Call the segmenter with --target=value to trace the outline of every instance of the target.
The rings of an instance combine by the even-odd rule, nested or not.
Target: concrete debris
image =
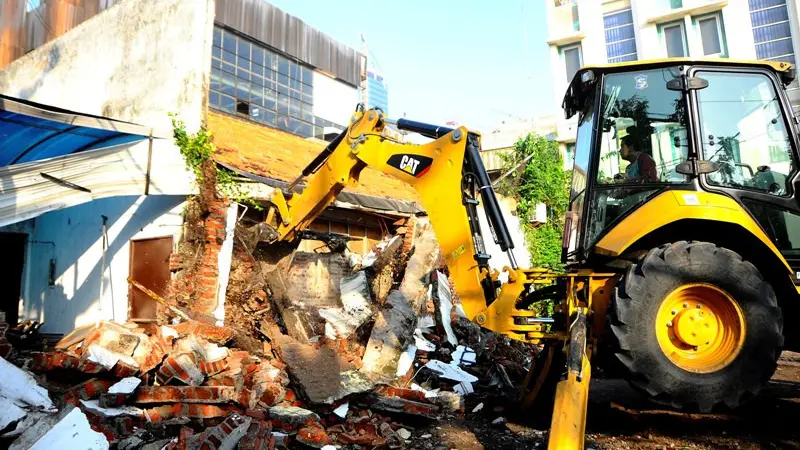
[[[363,370],[376,382],[390,382],[395,376],[400,356],[410,342],[416,328],[416,323],[426,303],[427,283],[430,274],[439,260],[439,250],[432,227],[427,227],[416,241],[415,249],[408,261],[400,287],[390,292],[387,301],[387,306],[380,310],[369,339],[363,361]]]
[[[451,315],[453,307],[451,290],[448,277],[440,271],[436,271],[432,287],[435,286],[436,290],[432,290],[432,295],[437,314],[436,320],[442,327],[445,331],[448,343],[454,346],[458,343],[456,336],[451,325]]]
[[[396,375],[398,378],[404,376],[408,373],[412,366],[414,362],[417,350],[417,347],[414,345],[409,345],[407,349],[402,353],[398,362],[397,370]]]
[[[318,415],[312,411],[303,408],[292,406],[276,407],[269,408],[268,416],[273,422],[273,426],[282,429],[291,431],[297,429],[301,426],[310,421],[317,421],[320,419]]]
[[[470,366],[475,364],[477,360],[477,356],[476,352],[472,349],[468,347],[462,345],[458,345],[456,349],[452,354],[452,360],[451,364],[459,366]]]
[[[17,367],[0,357],[0,397],[0,430],[4,430],[8,426],[25,418],[29,412],[44,411],[55,411],[54,405],[48,395],[47,391],[38,384],[31,374]],[[13,433],[18,427],[8,430]]]
[[[330,404],[349,395],[367,391],[373,388],[374,384],[365,374],[357,370],[341,356],[329,348],[316,348],[310,345],[300,344],[296,342],[286,342],[279,346],[280,354],[290,373],[297,381],[299,387],[311,403],[322,404]]]
[[[492,421],[492,425],[498,426],[501,425],[505,424],[505,418],[501,417],[499,417]]]
[[[333,413],[339,417],[344,419],[347,415],[347,413],[349,409],[349,403],[345,402],[333,410]]]
[[[424,337],[420,328],[416,328],[414,332],[414,336],[416,347],[421,351],[429,352],[433,352],[437,349],[436,345],[429,341]]]
[[[55,351],[37,352],[26,366],[43,377],[45,386],[61,386],[50,394],[30,375],[0,358],[0,427],[7,431],[6,437],[18,437],[13,448],[30,448],[68,426],[80,431],[64,441],[71,447],[119,448],[125,450],[221,449],[358,448],[402,448],[415,438],[409,425],[392,421],[404,418],[435,420],[443,415],[464,414],[465,396],[475,393],[495,395],[518,384],[536,350],[522,348],[460,317],[431,227],[418,220],[402,221],[400,234],[379,242],[366,256],[337,253],[297,253],[279,258],[279,266],[266,275],[268,286],[251,281],[253,288],[236,294],[241,310],[230,316],[227,328],[193,320],[139,324],[100,323],[76,329],[58,342]],[[74,446],[71,438],[87,440]],[[476,413],[483,409],[482,403],[471,410]],[[65,407],[57,414],[54,403]]]
[[[326,320],[326,336],[330,339],[347,339],[362,325],[371,318],[373,313],[370,300],[369,284],[365,272],[359,271],[355,275],[343,277],[340,282],[340,297],[343,308],[323,308],[319,310],[319,315]],[[333,330],[333,336],[330,335],[329,328]]]
[[[85,409],[92,412],[107,418],[110,417],[123,416],[121,415],[129,416],[142,417],[144,412],[140,408],[124,405],[116,407],[108,408],[101,407],[98,400],[80,400],[80,402]]]
[[[24,433],[9,446],[9,450],[21,450],[25,449],[46,450],[57,448],[65,448],[95,450],[104,450],[109,448],[109,442],[103,434],[92,429],[86,416],[79,408],[69,407],[57,415],[50,416],[39,421],[33,426],[26,429]]]
[[[441,377],[458,382],[463,382],[472,383],[478,381],[479,378],[466,372],[458,367],[448,364],[438,360],[431,360],[424,366],[440,374]]]
[[[132,394],[141,383],[141,379],[136,377],[128,377],[119,381],[113,385],[108,389],[108,394]]]

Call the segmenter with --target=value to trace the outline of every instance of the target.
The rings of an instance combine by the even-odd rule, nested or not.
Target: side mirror
[[[677,165],[675,169],[677,173],[684,175],[693,175],[713,173],[719,170],[720,167],[718,163],[706,160],[699,160],[695,161],[685,161]]]

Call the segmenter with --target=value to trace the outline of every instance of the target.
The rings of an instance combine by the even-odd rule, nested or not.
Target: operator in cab
[[[652,157],[646,153],[640,151],[635,148],[635,142],[632,135],[627,135],[621,138],[620,156],[629,163],[625,170],[625,173],[619,173],[613,178],[619,182],[652,183],[659,182],[659,178],[655,163]]]

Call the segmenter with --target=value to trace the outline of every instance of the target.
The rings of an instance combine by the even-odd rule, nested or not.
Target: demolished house
[[[402,447],[413,437],[414,422],[462,413],[475,390],[510,395],[536,350],[481,331],[462,317],[431,229],[411,187],[371,169],[363,170],[359,186],[347,190],[314,221],[296,246],[269,245],[262,234],[264,210],[274,189],[283,189],[326,144],[332,128],[350,116],[362,79],[363,56],[314,30],[307,31],[341,54],[342,67],[323,67],[325,62],[290,54],[281,40],[238,23],[237,9],[283,17],[288,30],[303,23],[260,0],[183,2],[176,0],[110,1],[103,12],[82,10],[91,19],[60,30],[0,71],[0,170],[0,237],[12,263],[0,309],[0,443],[16,449],[53,447],[142,449],[193,448]],[[225,86],[225,52],[231,38],[239,55],[271,51],[293,65],[300,99],[313,84],[312,122],[300,118],[270,122],[269,106]],[[216,193],[212,177],[194,181],[171,137],[170,113],[175,113],[192,133],[204,122],[216,145],[213,164],[234,172],[257,205],[241,205]],[[64,14],[64,2],[43,2],[40,13]],[[24,17],[17,1],[10,8]]]

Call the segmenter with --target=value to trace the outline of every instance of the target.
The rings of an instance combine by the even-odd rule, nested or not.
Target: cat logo
[[[400,169],[405,171],[414,176],[419,165],[419,161],[407,155],[403,155],[401,161],[400,165]]]
[[[432,158],[420,155],[404,154],[397,154],[391,156],[387,162],[387,164],[417,178],[419,178],[426,174],[430,168],[433,161]]]

